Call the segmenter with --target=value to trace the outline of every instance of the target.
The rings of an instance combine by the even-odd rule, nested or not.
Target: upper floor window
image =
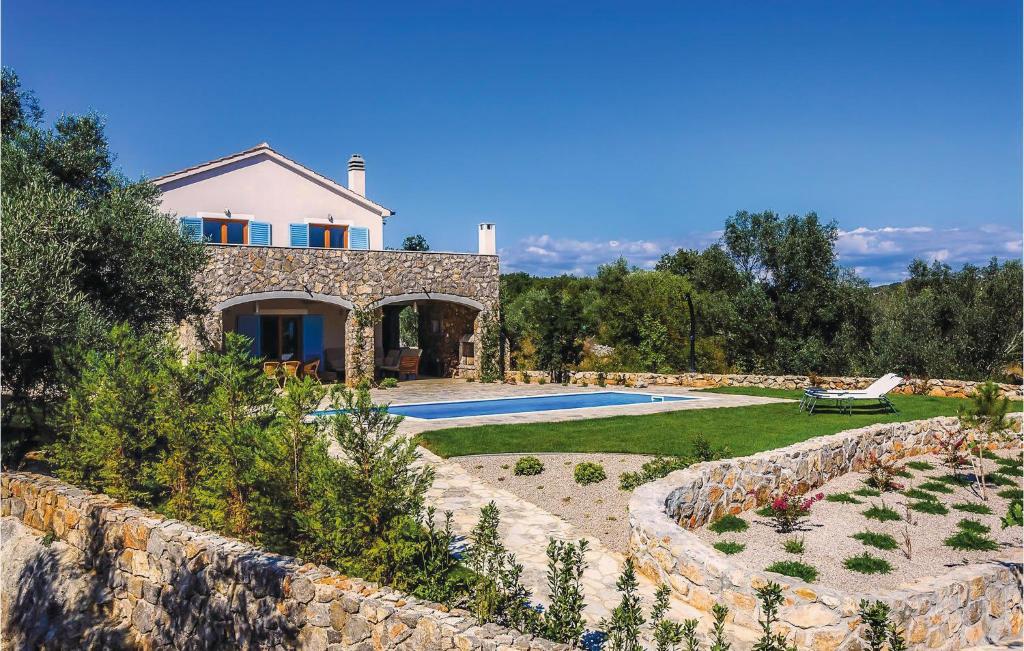
[[[245,220],[210,218],[202,218],[202,224],[203,240],[210,243],[227,244],[249,244],[249,222]]]
[[[316,248],[348,248],[348,228],[344,225],[309,224],[309,246]]]

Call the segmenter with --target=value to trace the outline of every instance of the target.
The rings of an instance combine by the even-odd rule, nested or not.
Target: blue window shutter
[[[271,245],[271,224],[264,222],[250,222],[249,227],[249,244],[267,246]]]
[[[358,249],[369,250],[369,229],[366,227],[350,227],[349,240],[349,249]]]
[[[202,219],[195,217],[181,217],[179,220],[182,235],[189,239],[196,241],[202,241]]]
[[[308,247],[309,243],[308,226],[305,224],[289,224],[290,238],[290,245],[294,247]]]
[[[260,346],[260,319],[259,315],[239,315],[237,319],[236,332],[250,339],[251,345],[250,353],[254,357],[261,357]]]
[[[322,359],[324,326],[324,317],[321,315],[304,315],[302,318],[302,360],[304,364],[315,359]]]

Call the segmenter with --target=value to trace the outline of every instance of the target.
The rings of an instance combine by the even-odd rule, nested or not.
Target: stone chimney
[[[353,154],[348,161],[348,189],[362,196],[365,196],[365,160],[358,154]]]
[[[478,251],[480,255],[496,255],[496,247],[495,224],[491,223],[480,223],[478,234]]]

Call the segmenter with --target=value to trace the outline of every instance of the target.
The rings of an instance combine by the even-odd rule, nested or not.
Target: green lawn
[[[443,457],[493,453],[557,452],[605,452],[662,455],[682,455],[690,452],[693,438],[701,432],[716,446],[727,445],[732,456],[742,456],[765,450],[784,446],[810,438],[875,423],[915,420],[942,415],[954,415],[964,400],[919,396],[892,396],[899,414],[885,413],[875,408],[856,407],[852,415],[841,414],[826,408],[810,416],[798,412],[796,403],[781,403],[755,406],[690,410],[641,416],[623,416],[564,422],[479,426],[430,431],[421,434],[417,442]],[[802,392],[731,387],[709,391],[717,393],[746,394],[799,399]]]

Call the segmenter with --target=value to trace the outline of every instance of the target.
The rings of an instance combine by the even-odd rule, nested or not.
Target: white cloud
[[[836,247],[840,264],[853,269],[873,284],[884,284],[905,278],[908,264],[912,259],[939,260],[956,268],[966,263],[984,264],[992,257],[1003,259],[1020,257],[1023,247],[1021,230],[1001,225],[983,224],[970,228],[938,229],[927,226],[859,228],[840,231]],[[652,269],[661,255],[681,248],[702,248],[721,238],[721,230],[695,234],[685,238],[658,240],[591,240],[553,237],[547,234],[523,238],[517,245],[501,249],[503,270],[508,271],[524,271],[541,275],[573,274],[578,275],[593,274],[598,266],[622,256],[632,265]]]

